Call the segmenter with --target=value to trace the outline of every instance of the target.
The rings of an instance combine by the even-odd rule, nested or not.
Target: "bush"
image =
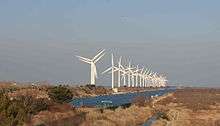
[[[47,100],[45,99],[34,99],[33,97],[29,96],[20,96],[16,99],[12,100],[9,99],[7,95],[1,94],[0,95],[0,126],[17,126],[23,125],[24,122],[29,120],[31,116],[31,115],[36,114],[39,112],[47,109],[49,104]]]
[[[141,96],[137,96],[137,97],[133,99],[132,103],[140,107],[151,106],[152,100],[148,97]]]
[[[25,109],[27,114],[36,114],[41,111],[46,110],[47,110],[49,105],[51,105],[50,101],[46,99],[40,98],[41,99],[36,99],[31,96],[21,96],[16,99],[22,103],[22,106],[26,106]]]
[[[73,95],[70,89],[66,86],[58,85],[60,86],[56,86],[50,89],[49,90],[48,94],[51,99],[55,102],[59,103],[63,103],[70,102],[72,100],[73,96]]]

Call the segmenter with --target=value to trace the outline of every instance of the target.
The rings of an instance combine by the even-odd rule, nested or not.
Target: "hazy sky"
[[[116,56],[124,55],[126,60],[131,59],[134,64],[147,65],[157,72],[166,73],[171,84],[175,84],[209,86],[220,86],[220,82],[219,78],[220,72],[220,0],[181,0],[183,1],[175,0],[70,0],[66,1],[56,0],[0,0],[0,80],[14,80],[23,81],[46,80],[53,81],[60,80],[65,81],[69,80],[75,83],[83,83],[89,80],[88,65],[80,62],[73,56],[77,54],[90,57],[96,53],[97,49],[106,48],[108,53],[98,65],[99,73],[109,65],[110,53],[114,52]],[[98,85],[106,85],[110,83],[109,75],[99,75]]]

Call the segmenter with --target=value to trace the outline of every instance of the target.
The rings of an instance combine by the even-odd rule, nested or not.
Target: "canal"
[[[134,92],[121,94],[103,95],[94,97],[80,98],[76,98],[74,99],[69,103],[76,107],[86,106],[95,107],[100,104],[101,104],[102,101],[111,101],[113,106],[115,107],[124,105],[129,104],[133,102],[135,98],[140,97],[146,97],[157,96],[161,96],[171,92],[173,92],[177,89],[174,87],[165,87],[167,88],[163,88],[152,90],[140,92]]]

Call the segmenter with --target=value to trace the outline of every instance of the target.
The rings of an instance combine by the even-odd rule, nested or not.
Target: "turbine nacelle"
[[[97,71],[96,63],[105,55],[104,51],[105,53],[105,49],[104,49],[100,51],[99,51],[97,55],[93,56],[95,57],[91,59],[80,56],[75,56],[78,58],[79,58],[80,61],[87,63],[91,65],[91,85],[95,85],[95,79],[98,78]]]

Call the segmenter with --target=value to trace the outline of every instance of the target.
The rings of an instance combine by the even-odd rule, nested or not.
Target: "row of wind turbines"
[[[167,84],[167,80],[165,76],[160,75],[157,73],[152,71],[151,69],[143,67],[144,68],[139,68],[139,64],[135,67],[132,66],[130,61],[126,67],[126,65],[122,65],[122,57],[120,57],[118,63],[116,63],[117,65],[114,64],[114,57],[112,53],[111,55],[111,67],[110,67],[103,72],[101,73],[103,74],[107,73],[112,74],[112,84],[111,86],[113,90],[116,86],[119,87],[161,87],[165,87]],[[91,59],[80,56],[75,56],[78,57],[80,61],[82,61],[91,65],[91,85],[94,85],[95,87],[95,81],[98,76],[97,75],[97,71],[96,64],[105,54],[105,49],[99,51],[98,54]],[[115,85],[115,72],[117,75],[117,85]]]

